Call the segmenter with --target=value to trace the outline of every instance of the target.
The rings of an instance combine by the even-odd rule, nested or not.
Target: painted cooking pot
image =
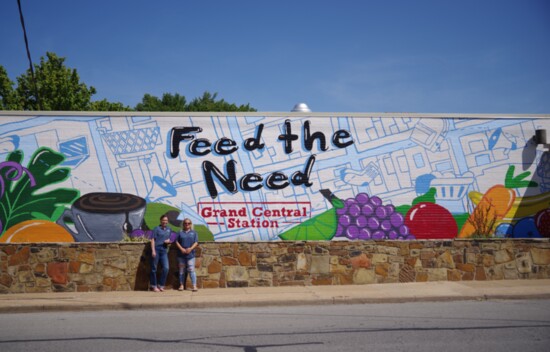
[[[122,193],[111,193],[99,192],[85,194],[75,201],[70,209],[66,209],[62,216],[58,219],[57,223],[65,228],[74,238],[76,242],[113,242],[122,240],[124,235],[140,228],[144,217],[146,206],[146,201],[141,197],[134,195]]]

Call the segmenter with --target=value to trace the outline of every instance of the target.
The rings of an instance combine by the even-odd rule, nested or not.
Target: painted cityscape
[[[148,237],[161,215],[166,214],[175,233],[185,217],[191,219],[202,241],[270,241],[341,240],[345,241],[443,239],[480,237],[525,238],[550,237],[550,164],[548,146],[535,139],[535,130],[550,130],[550,118],[537,116],[440,116],[369,114],[253,114],[145,115],[58,114],[38,115],[4,112],[0,121],[0,242],[108,242]]]

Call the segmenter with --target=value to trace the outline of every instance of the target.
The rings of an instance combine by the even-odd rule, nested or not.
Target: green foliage
[[[51,189],[50,186],[66,180],[70,174],[70,168],[58,167],[64,160],[63,155],[45,147],[40,147],[32,156],[26,169],[21,167],[17,170],[12,166],[17,164],[21,165],[23,158],[23,152],[19,150],[13,151],[7,156],[6,161],[8,171],[2,175],[4,186],[4,193],[0,200],[0,218],[2,225],[2,233],[10,227],[23,221],[36,219],[47,220],[54,222],[62,215],[66,205],[72,204],[79,196],[79,190],[65,188]],[[48,191],[40,192],[44,187],[48,187]]]
[[[32,75],[29,69],[17,78],[17,87],[13,89],[13,82],[9,79],[5,68],[0,65],[0,110],[22,110],[87,111],[128,111],[132,109],[120,103],[115,103],[104,100],[91,102],[91,97],[96,93],[96,89],[81,82],[76,69],[71,69],[65,66],[65,58],[59,57],[55,54],[48,52],[45,58],[41,56],[40,63],[34,65],[35,78],[36,84],[33,80]]]
[[[252,111],[256,111],[256,109],[250,107],[249,104],[237,106],[237,105],[226,102],[224,99],[216,100],[217,96],[217,93],[212,94],[208,92],[204,92],[202,97],[193,99],[189,104],[186,111],[217,111],[232,112],[237,111],[241,112]]]
[[[20,109],[20,105],[15,91],[13,87],[14,83],[9,79],[7,72],[4,67],[0,65],[0,110],[16,110]]]
[[[104,99],[103,100],[91,102],[89,110],[94,111],[132,111],[132,109],[128,106],[124,106],[122,103],[118,102],[115,103],[107,101],[108,100]]]
[[[29,69],[17,78],[17,86],[10,80],[4,67],[0,65],[0,110],[91,111],[146,111],[173,112],[198,111],[224,111],[228,112],[241,111],[257,111],[248,104],[238,106],[221,99],[217,100],[217,93],[204,92],[202,96],[194,99],[188,104],[185,96],[179,94],[164,93],[161,98],[148,94],[144,95],[141,102],[136,105],[134,109],[119,102],[110,102],[105,99],[92,102],[91,97],[97,92],[93,86],[88,86],[82,82],[76,70],[66,67],[64,57],[58,57],[55,53],[47,52],[45,57],[41,57],[40,64],[34,64],[35,82]]]
[[[161,100],[159,98],[146,93],[142,98],[142,102],[136,105],[135,110],[140,111],[163,111],[172,112],[185,111],[186,105],[186,98],[176,93],[173,95],[169,93],[164,93]]]
[[[73,110],[80,111],[89,109],[92,95],[96,93],[96,89],[91,86],[89,87],[82,83],[76,70],[65,67],[64,62],[66,58],[58,57],[56,54],[48,52],[46,58],[41,57],[40,64],[35,64],[34,69],[35,73],[37,97],[30,69],[24,74],[17,78],[18,84],[16,91],[18,95],[22,100],[24,110],[53,110],[60,111]]]
[[[180,95],[177,93],[173,94],[169,93],[164,93],[161,100],[155,96],[148,94],[144,95],[141,102],[136,105],[135,110],[140,111],[158,111],[181,112],[188,111],[192,112],[203,111],[231,112],[240,111],[256,111],[256,109],[250,107],[249,104],[239,106],[227,102],[223,99],[217,100],[217,93],[212,94],[208,92],[204,92],[202,96],[195,98],[187,105],[185,96]]]

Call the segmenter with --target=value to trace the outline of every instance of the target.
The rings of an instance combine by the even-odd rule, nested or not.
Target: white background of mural
[[[471,191],[484,192],[493,185],[503,183],[508,168],[513,165],[521,172],[527,171],[540,187],[515,189],[518,197],[550,191],[550,173],[547,166],[539,164],[544,149],[533,142],[535,129],[550,129],[550,118],[546,116],[460,116],[384,115],[293,114],[193,115],[112,115],[87,114],[12,115],[3,112],[0,127],[0,159],[4,161],[9,152],[19,149],[25,153],[24,165],[36,149],[44,145],[66,156],[63,165],[71,168],[70,177],[60,186],[78,189],[81,195],[95,192],[126,193],[142,197],[149,203],[163,203],[180,210],[179,218],[190,217],[197,224],[206,224],[218,241],[275,241],[282,232],[331,208],[331,204],[319,191],[326,188],[342,200],[364,193],[381,198],[384,204],[407,205],[431,187],[436,188],[436,201],[452,213],[467,213],[473,210],[467,194]],[[218,198],[212,199],[206,186],[201,163],[209,161],[225,174],[225,165],[231,160],[236,161],[237,182],[245,174],[256,173],[265,178],[276,170],[288,176],[304,169],[313,153],[316,157],[309,177],[310,187],[290,185],[280,190],[271,190],[264,185],[258,190],[229,192],[217,181]],[[218,201],[227,210],[245,207],[248,215],[259,203],[266,209],[278,209],[282,202],[308,205],[304,216],[271,216],[268,220],[277,222],[278,227],[229,227],[228,221],[203,217],[198,213],[201,204]],[[181,141],[179,157],[170,158],[170,131],[177,126],[201,127],[203,131],[195,134],[196,138],[204,138],[213,143],[223,137],[235,140],[238,150],[228,155],[192,156],[188,149],[190,141]],[[315,139],[311,152],[305,149],[303,130],[305,121],[310,121],[311,133],[320,132],[326,137],[327,151],[320,150],[319,141]],[[278,138],[284,131],[286,119],[291,122],[292,133],[298,135],[290,153],[285,152],[283,143]],[[335,131],[349,131],[354,144],[339,149],[331,140]],[[257,135],[260,124],[264,127],[260,138],[265,148],[248,151],[243,146],[244,141]]]

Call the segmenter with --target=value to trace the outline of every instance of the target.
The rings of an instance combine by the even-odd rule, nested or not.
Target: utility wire
[[[41,104],[37,87],[36,82],[31,56],[29,48],[28,40],[26,31],[22,9],[20,0],[17,0],[19,11],[20,17],[20,21],[22,26],[27,55],[29,62],[30,70],[34,89],[37,103],[40,111],[41,110],[42,110]]]

